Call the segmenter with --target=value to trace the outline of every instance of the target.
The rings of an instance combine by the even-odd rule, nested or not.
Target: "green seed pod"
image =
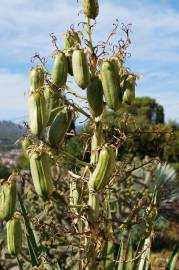
[[[48,141],[51,146],[57,146],[61,144],[64,138],[65,134],[68,130],[70,126],[72,119],[72,111],[65,107],[64,109],[59,112],[58,112],[53,121],[49,130],[47,138],[48,138]]]
[[[71,51],[67,53],[66,54],[68,65],[68,73],[72,76],[73,76],[73,72],[72,61],[72,51]]]
[[[124,94],[125,90],[125,86],[126,80],[129,74],[128,70],[124,67],[121,67],[119,72],[120,80],[121,78],[120,83],[120,87],[122,92],[122,96]]]
[[[30,71],[29,78],[30,76],[30,90],[33,91],[37,90],[43,86],[44,82],[44,72],[41,66],[37,66],[36,68],[32,68]]]
[[[127,89],[124,91],[123,98],[123,103],[130,105],[132,104],[135,98],[135,92],[133,90]]]
[[[38,195],[44,199],[44,200],[48,199],[52,192],[53,186],[52,178],[51,173],[50,159],[48,154],[44,152],[38,153],[39,152],[35,152],[30,155],[30,167],[32,178],[34,185],[36,191]]]
[[[29,117],[29,124],[30,130],[33,135],[38,137],[40,138],[43,134],[46,127],[47,118],[46,113],[46,104],[44,96],[44,94],[40,92],[35,92],[31,94],[28,99]]]
[[[99,191],[101,190],[107,185],[114,168],[115,164],[114,155],[111,148],[107,146],[104,146],[100,152],[99,159],[96,167],[94,171],[90,177],[89,183],[89,187],[95,190],[95,191]]]
[[[86,17],[93,19],[96,19],[97,15],[98,17],[99,11],[99,7],[98,0],[83,0],[83,11]]]
[[[64,45],[65,50],[68,50],[74,48],[76,45],[81,44],[80,38],[79,37],[78,32],[76,32],[73,30],[69,31],[67,31],[65,36]]]
[[[51,125],[56,116],[62,109],[61,107],[57,107],[51,111],[48,123],[48,125]]]
[[[86,88],[89,82],[90,75],[89,74],[89,69],[86,55],[84,51],[85,50],[79,49],[74,51],[72,57],[72,61],[73,73],[76,84],[81,88],[84,89]]]
[[[21,223],[19,219],[20,218],[14,217],[13,219],[8,221],[7,224],[7,240],[8,252],[12,255],[16,255],[21,252],[22,246],[22,230]]]
[[[58,88],[62,87],[66,82],[67,81],[68,65],[67,59],[64,53],[60,51],[55,55],[55,60],[53,65],[51,75],[52,83]]]
[[[28,151],[29,146],[33,145],[32,144],[32,141],[27,137],[23,139],[25,140],[22,141],[22,150],[24,155],[27,160],[29,160],[29,156]]]
[[[122,103],[122,98],[123,92],[121,87],[121,83],[122,79],[120,72],[122,67],[122,62],[118,59],[120,58],[116,57],[113,56],[110,60],[112,63],[113,64],[116,75],[116,76],[118,83],[118,88],[119,102]]]
[[[110,109],[116,111],[119,109],[120,103],[120,96],[119,94],[120,92],[118,79],[116,75],[116,69],[114,65],[111,61],[103,61],[101,65],[100,72],[103,89],[105,98],[105,100]]]
[[[0,220],[4,220],[7,221],[12,218],[13,215],[15,211],[16,206],[17,188],[16,183],[12,176],[10,176],[8,180],[2,184],[0,192]]]
[[[125,85],[124,83],[125,90],[123,96],[123,103],[125,103],[129,105],[131,105],[135,98],[135,89],[136,77],[133,75],[129,74],[126,80],[125,81]]]
[[[118,57],[114,56],[111,57],[111,62],[116,65],[117,71],[117,73],[119,73],[121,66],[122,68],[122,63]]]
[[[47,119],[47,126],[51,125],[50,124],[51,113],[55,108],[59,106],[59,93],[51,88],[52,87],[48,86],[45,88],[44,95],[46,102]]]
[[[99,215],[99,195],[93,191],[89,191],[89,197],[88,204],[89,208],[88,217],[89,222],[93,223],[94,221],[95,223]]]
[[[132,74],[128,74],[127,79],[126,77],[125,85],[126,89],[131,89],[135,88],[136,78],[136,76]]]
[[[116,157],[116,153],[114,149],[110,147],[108,147],[108,149],[110,157],[107,168],[107,172],[106,173],[105,178],[100,185],[100,190],[104,188],[108,183],[109,179],[111,176],[115,168]]]
[[[103,110],[103,92],[101,80],[97,77],[94,77],[93,79],[92,77],[88,85],[87,90],[87,99],[89,108],[93,116],[97,117],[102,114]]]

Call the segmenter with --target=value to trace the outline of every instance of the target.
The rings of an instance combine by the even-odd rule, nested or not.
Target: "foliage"
[[[127,113],[124,114],[120,112],[116,113],[112,112],[106,112],[103,116],[103,120],[109,135],[112,139],[113,136],[117,137],[120,143],[119,154],[120,152],[119,159],[124,158],[123,153],[125,156],[127,152],[131,157],[137,156],[142,159],[147,155],[151,157],[159,157],[163,161],[173,162],[177,162],[179,157],[179,151],[178,140],[179,136],[178,132],[176,132],[169,126],[162,124],[151,125],[147,120],[145,115],[140,116],[140,114],[137,116]]]
[[[9,177],[10,173],[9,169],[4,165],[2,164],[0,164],[0,179],[7,179]]]

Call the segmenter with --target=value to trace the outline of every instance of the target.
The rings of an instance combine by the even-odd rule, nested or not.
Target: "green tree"
[[[7,179],[8,178],[10,174],[10,170],[4,165],[0,163],[0,178],[3,179]]]

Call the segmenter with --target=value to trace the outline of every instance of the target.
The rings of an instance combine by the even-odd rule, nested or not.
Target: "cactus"
[[[83,11],[86,17],[93,19],[96,19],[97,15],[98,17],[99,11],[99,7],[98,0],[83,0]]]
[[[72,57],[72,63],[74,79],[76,83],[80,88],[85,89],[88,85],[90,76],[89,73],[89,69],[86,55],[84,51],[85,50],[79,49],[75,50],[74,51]]]
[[[16,205],[17,189],[16,182],[13,176],[12,174],[6,182],[5,183],[4,181],[1,187],[0,196],[0,220],[4,220],[7,221],[11,219],[15,211]]]
[[[21,222],[19,218],[18,217],[14,217],[13,219],[8,221],[7,224],[7,238],[8,252],[12,255],[18,255],[20,252],[22,248],[22,231]]]
[[[34,186],[37,193],[42,199],[47,200],[51,194],[53,189],[53,185],[51,173],[50,159],[48,154],[45,152],[33,152],[30,156],[30,168],[32,176]]]
[[[68,68],[68,64],[67,59],[65,55],[62,51],[58,51],[56,55],[55,54],[55,59],[53,65],[51,75],[52,83],[58,88],[59,88],[65,85],[67,78]]]
[[[120,105],[120,92],[118,78],[116,74],[116,68],[113,62],[111,61],[103,61],[101,65],[100,72],[101,79],[104,93],[105,100],[110,109],[116,111],[119,109]]]
[[[65,109],[59,111],[56,115],[50,127],[47,138],[48,141],[51,146],[57,146],[61,144],[64,138],[65,134],[69,128],[72,120],[72,111],[67,107],[63,108]]]
[[[29,117],[29,125],[32,135],[39,137],[39,138],[43,136],[46,126],[47,121],[46,108],[46,104],[44,96],[45,95],[41,92],[34,92],[33,94],[32,92],[28,98]]]

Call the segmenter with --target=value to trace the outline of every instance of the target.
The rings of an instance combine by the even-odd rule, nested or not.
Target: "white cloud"
[[[21,56],[23,59],[18,59],[20,62],[24,60],[23,56],[28,57],[33,52],[37,50],[46,53],[50,51],[50,44],[48,34],[52,32],[56,33],[60,39],[60,35],[66,27],[73,23],[77,24],[83,17],[77,15],[81,8],[80,4],[77,5],[75,0],[62,1],[54,0],[49,2],[40,0],[40,1],[33,0],[29,1],[15,0],[8,0],[10,1],[1,0],[0,18],[1,30],[2,34],[0,38],[2,49],[6,48],[7,54],[17,57]],[[175,53],[179,43],[179,14],[173,9],[158,4],[154,4],[150,1],[146,2],[142,1],[112,1],[102,0],[100,15],[98,20],[100,24],[97,28],[97,35],[99,39],[104,38],[106,34],[110,30],[115,18],[119,18],[120,22],[133,23],[133,40],[132,51],[134,59],[141,59],[167,61],[178,61],[179,56]]]
[[[23,117],[27,114],[26,103],[26,98],[24,94],[28,87],[28,85],[26,77],[21,74],[15,74],[10,73],[6,70],[0,70],[0,80],[1,84],[0,97],[1,95],[0,104],[0,119],[9,120],[24,120],[25,117]],[[18,118],[21,117],[23,118]]]

